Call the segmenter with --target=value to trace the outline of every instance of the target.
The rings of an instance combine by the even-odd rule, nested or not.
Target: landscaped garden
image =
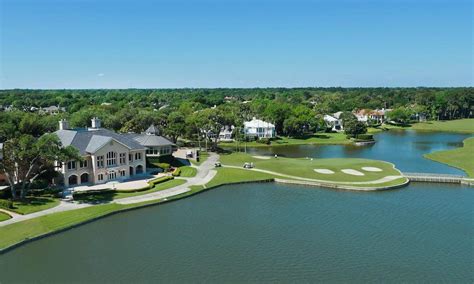
[[[474,136],[463,141],[464,144],[463,147],[455,149],[443,151],[439,151],[423,155],[427,158],[439,162],[447,164],[465,171],[469,177],[474,177]]]
[[[74,200],[83,203],[100,203],[109,202],[113,200],[142,195],[151,193],[171,188],[185,183],[187,181],[180,179],[164,179],[163,181],[159,181],[155,184],[150,186],[150,188],[127,190],[112,190],[112,189],[95,192],[86,192],[82,193],[74,194]],[[164,178],[159,178],[155,180],[163,179]]]

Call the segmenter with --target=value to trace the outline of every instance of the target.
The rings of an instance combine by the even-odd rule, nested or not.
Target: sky
[[[362,87],[473,86],[473,1],[469,0],[278,0],[161,0],[0,0],[0,89],[23,88],[37,89],[88,88],[193,88],[241,87]]]

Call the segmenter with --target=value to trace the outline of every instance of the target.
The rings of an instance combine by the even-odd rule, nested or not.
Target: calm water
[[[457,186],[414,184],[404,189],[384,192],[360,193],[271,184],[252,184],[218,188],[181,201],[113,216],[67,232],[26,245],[0,257],[0,283],[33,281],[46,283],[75,281],[80,282],[258,282],[262,281],[289,282],[315,281],[388,282],[408,281],[413,282],[474,282],[473,268],[474,236],[473,217],[474,189]]]
[[[394,163],[398,169],[408,172],[424,172],[454,174],[465,175],[463,171],[423,158],[423,154],[441,150],[450,149],[462,146],[462,141],[470,135],[447,133],[404,131],[389,131],[380,133],[375,136],[377,143],[370,145],[363,146],[345,145],[321,145],[281,146],[270,148],[248,148],[246,152],[256,155],[274,155],[276,154],[289,157],[305,157],[322,158],[345,157],[352,157],[384,160]]]
[[[473,283],[474,277],[474,188],[452,185],[414,183],[405,188],[383,192],[355,192],[271,184],[252,184],[222,187],[176,202],[120,214],[26,245],[0,256],[0,283],[37,282],[45,283],[64,282],[190,282],[351,282],[442,282]],[[391,161],[404,171],[427,171],[460,174],[457,170],[422,158],[423,153],[457,146],[467,136],[452,134],[417,134],[413,132],[392,132],[379,134],[378,143],[370,147],[308,146],[277,148],[278,154],[301,157],[365,157]]]

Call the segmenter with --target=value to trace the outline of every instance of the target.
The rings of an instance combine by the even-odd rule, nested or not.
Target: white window
[[[99,174],[98,177],[98,181],[103,181],[104,177],[103,174]]]
[[[142,159],[141,154],[142,153],[137,152],[139,153],[135,153],[135,160],[141,160]]]
[[[133,154],[129,154],[129,162],[133,162]]]
[[[81,161],[79,162],[80,168],[84,168],[88,167],[88,161],[86,160]]]
[[[126,164],[126,153],[120,153],[119,156],[119,162],[121,165]]]
[[[107,155],[107,166],[115,166],[117,161],[117,157],[115,152],[108,152]]]
[[[120,172],[120,176],[122,177],[126,176],[126,174],[125,170],[121,170]]]
[[[67,165],[68,170],[72,170],[76,169],[76,161],[69,161]]]
[[[99,168],[103,168],[104,166],[104,156],[97,156],[97,167]]]
[[[108,175],[108,179],[111,180],[116,179],[116,172],[109,172]]]

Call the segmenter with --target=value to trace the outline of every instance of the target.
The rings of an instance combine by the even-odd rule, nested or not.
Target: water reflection
[[[458,174],[464,175],[463,171],[424,158],[423,155],[435,151],[450,149],[462,146],[462,141],[471,135],[464,134],[425,132],[408,131],[393,131],[378,133],[375,137],[377,143],[369,145],[360,146],[350,145],[295,145],[261,148],[248,148],[247,153],[254,155],[262,155],[290,157],[333,158],[342,157],[363,158],[383,160],[394,163],[401,171]]]

